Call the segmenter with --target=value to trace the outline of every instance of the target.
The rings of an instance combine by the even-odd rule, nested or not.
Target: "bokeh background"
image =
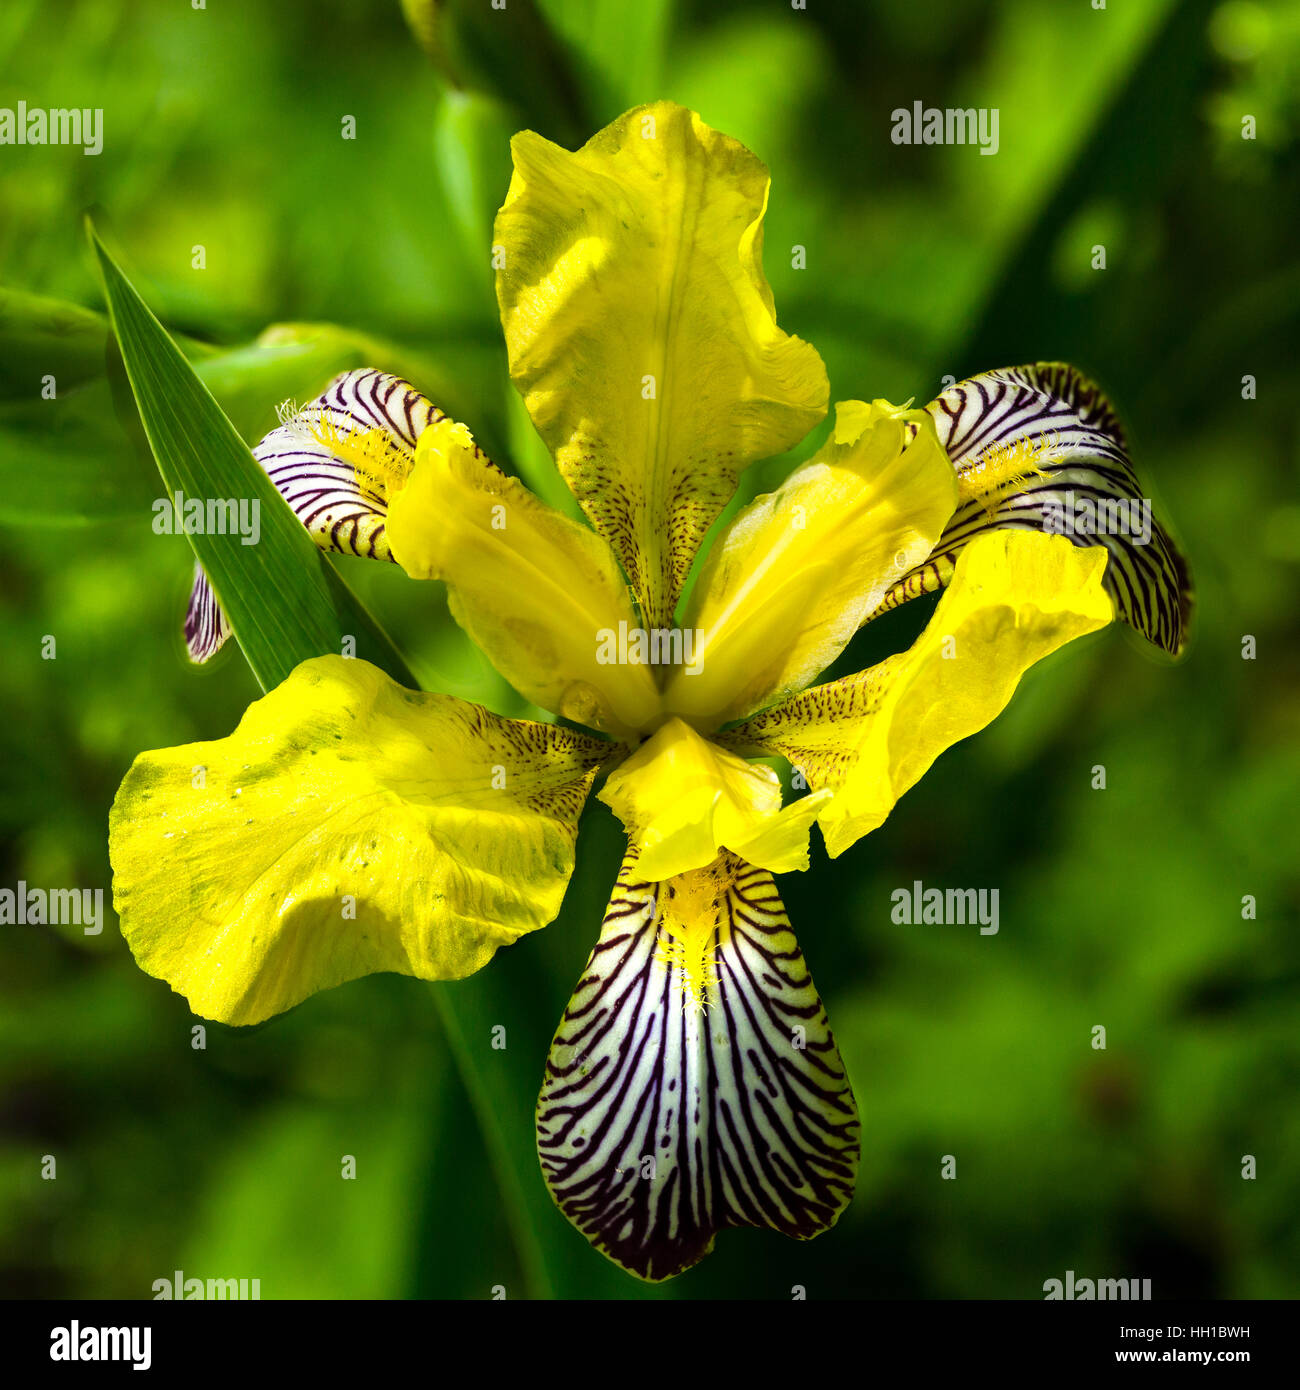
[[[1068,359],[1105,384],[1129,429],[1138,471],[1188,555],[1198,586],[1197,631],[1185,662],[1170,666],[1115,629],[1074,644],[1034,671],[992,729],[947,753],[881,829],[834,864],[823,855],[781,885],[849,1066],[865,1122],[858,1197],[834,1231],[805,1246],[762,1232],[729,1232],[701,1268],[648,1290],[593,1253],[548,1202],[532,1154],[532,1109],[548,1040],[591,946],[619,858],[619,826],[593,801],[563,915],[468,982],[438,987],[387,975],[345,986],[253,1031],[212,1026],[196,1051],[186,1002],[135,968],[109,911],[104,931],[0,926],[0,1291],[12,1296],[145,1296],[170,1273],[260,1279],[263,1297],[625,1297],[962,1297],[1038,1298],[1051,1277],[1150,1277],[1157,1297],[1300,1294],[1300,942],[1297,411],[1300,18],[1296,4],[919,0],[791,6],[781,0],[511,0],[504,14],[481,4],[335,0],[306,3],[6,0],[0,11],[0,105],[103,107],[104,151],[0,146],[0,783],[0,883],[110,888],[105,815],[136,751],[226,734],[257,690],[234,645],[205,670],[186,666],[178,637],[191,563],[184,539],[154,535],[148,503],[161,490],[106,334],[81,222],[86,210],[251,441],[272,425],[275,404],[365,360],[402,370],[550,497],[555,483],[507,384],[485,246],[509,174],[507,134],[526,125],[574,145],[631,104],[668,96],[750,145],[774,175],[765,257],[782,325],[818,345],[837,397],[932,398],[944,378],[1037,359]],[[525,711],[449,621],[442,592],[385,566],[341,563],[427,683],[511,714]],[[891,144],[891,110],[914,103],[999,108],[1000,152]],[[1002,930],[893,924],[890,893],[914,881],[1000,890]],[[916,603],[861,633],[846,665],[900,649],[927,616]],[[752,495],[821,440],[747,474]],[[57,401],[38,399],[45,372],[58,376]]]

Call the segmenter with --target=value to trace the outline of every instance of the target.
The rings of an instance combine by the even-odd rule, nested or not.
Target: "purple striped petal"
[[[1104,582],[1120,617],[1156,646],[1177,655],[1186,640],[1193,596],[1187,566],[1167,532],[1155,521],[1128,456],[1124,434],[1111,407],[1097,387],[1071,367],[1055,362],[992,371],[952,386],[926,408],[957,472],[963,499],[929,558],[893,584],[872,616],[949,583],[957,555],[977,534],[1005,528],[1059,531],[1080,546],[1103,545],[1110,552]],[[1102,518],[1102,529],[1087,531],[1089,516]]]
[[[859,1119],[851,1088],[821,1003],[770,874],[725,854],[711,867],[658,884],[639,882],[633,854],[624,863],[600,936],[552,1044],[537,1110],[538,1149],[545,1181],[564,1215],[605,1255],[644,1280],[666,1280],[702,1259],[722,1229],[747,1226],[766,1227],[803,1240],[831,1227],[852,1196],[859,1159]]]
[[[184,623],[184,635],[190,660],[197,664],[206,662],[221,649],[230,634],[229,624],[201,567],[196,561],[193,586]]]
[[[392,562],[386,534],[389,483],[404,479],[413,465],[417,440],[425,427],[445,416],[405,380],[373,369],[358,369],[337,376],[320,396],[300,408],[282,407],[282,424],[265,436],[252,453],[318,545],[324,550]],[[200,569],[184,625],[190,660],[201,664],[218,651],[229,634],[229,625]]]

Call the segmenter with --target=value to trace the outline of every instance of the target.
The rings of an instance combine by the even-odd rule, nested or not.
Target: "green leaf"
[[[406,686],[417,684],[399,654],[317,547],[253,457],[248,446],[184,356],[141,299],[88,225],[88,235],[98,260],[110,316],[143,425],[167,492],[197,499],[248,499],[258,504],[261,522],[259,543],[245,546],[243,536],[195,534],[188,537],[229,619],[236,638],[263,690],[277,686],[301,660],[345,649],[344,638],[355,640],[355,655],[376,664]]]
[[[252,344],[226,349],[195,365],[197,373],[250,445],[277,424],[277,406],[287,399],[305,401],[319,394],[334,376],[356,368],[374,368],[402,377],[451,415],[463,409],[465,390],[463,376],[453,381],[446,372],[420,355],[356,330],[325,323],[283,323],[270,325]]]
[[[158,492],[156,472],[116,355],[108,318],[77,305],[0,288],[0,524],[67,526],[142,516]],[[421,355],[370,335],[333,324],[287,323],[270,325],[252,344],[223,349],[180,337],[173,337],[245,441],[253,445],[277,424],[276,407],[285,399],[306,400],[316,396],[336,374],[360,367],[373,367],[403,376],[455,418],[476,418],[476,405],[500,382],[495,360],[458,342],[454,378]],[[488,451],[496,443],[490,420],[475,432]],[[54,377],[53,395],[42,389],[45,376]]]
[[[58,392],[69,390],[103,374],[109,327],[104,316],[70,303],[0,287],[0,399],[38,399],[44,377],[53,377]]]
[[[663,97],[662,87],[667,41],[673,18],[674,0],[639,0],[633,5],[624,0],[537,0],[540,11],[560,41],[569,64],[576,74],[594,122],[585,139],[626,109]]]
[[[156,473],[145,469],[129,437],[117,420],[108,382],[102,379],[52,400],[34,399],[0,401],[0,524],[24,527],[35,524],[65,526],[148,515],[149,504],[159,494]]]
[[[118,358],[108,317],[79,305],[0,287],[0,525],[70,526],[143,516],[158,492],[156,471]],[[499,345],[482,346],[459,335],[446,339],[444,357],[456,365],[451,373],[422,353],[350,328],[328,323],[274,323],[252,343],[223,348],[174,334],[174,340],[246,442],[253,445],[277,424],[277,407],[285,400],[307,401],[320,393],[336,374],[370,366],[403,377],[453,417],[473,421],[476,439],[491,453],[500,450],[499,411],[483,408],[498,397],[501,374]],[[485,302],[493,302],[489,273],[485,281]]]
[[[595,131],[567,53],[533,0],[511,0],[509,6],[494,10],[485,0],[401,0],[413,33],[451,87],[493,95],[516,109],[521,123],[565,144],[579,144]]]
[[[479,282],[485,314],[495,326],[497,314],[491,251],[494,219],[509,187],[512,169],[509,141],[516,128],[512,109],[491,95],[448,88],[442,95],[434,119],[434,150],[439,175],[464,248],[467,271]]]
[[[551,1200],[544,1187],[535,1154],[531,1108],[520,1109],[500,1066],[490,1068],[480,1063],[469,1038],[486,1039],[501,1014],[497,1010],[509,993],[482,971],[476,988],[434,986],[434,998],[444,1035],[466,1091],[496,1178],[498,1192],[522,1267],[527,1297],[550,1298],[555,1295],[540,1240],[541,1220]],[[525,1091],[531,1102],[533,1085]]]

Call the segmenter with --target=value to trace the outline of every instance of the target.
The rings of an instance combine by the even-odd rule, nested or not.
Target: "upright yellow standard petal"
[[[626,585],[608,545],[598,535],[547,506],[483,457],[464,426],[445,419],[423,432],[410,479],[389,501],[388,537],[395,557],[411,577],[447,581],[452,614],[504,677],[535,704],[590,727],[619,735],[639,729],[659,711],[659,694],[649,666],[605,661],[620,623],[636,625]]]
[[[512,142],[515,174],[494,232],[500,259],[497,286],[511,374],[538,429],[589,518],[615,548],[651,627],[667,626],[700,539],[730,497],[741,468],[793,446],[825,413],[828,395],[825,369],[812,346],[779,330],[761,264],[762,224],[770,182],[765,167],[748,150],[681,107],[664,102],[627,112],[573,154],[527,131]]]
[[[999,530],[975,538],[959,556],[951,584],[913,648],[857,675],[810,689],[755,718],[728,735],[737,745],[781,753],[802,770],[811,786],[835,792],[819,818],[832,857],[884,822],[897,800],[921,778],[942,751],[990,723],[1006,706],[1025,670],[1071,639],[1102,627],[1113,619],[1113,605],[1102,583],[1108,554],[1103,548],[1078,548],[1065,538],[1024,531]]]
[[[617,813],[639,851],[638,872],[651,882],[666,879],[711,864],[724,848],[773,873],[807,869],[809,832],[819,810],[829,799],[829,793],[809,795],[782,810],[780,780],[770,767],[750,763],[704,739],[680,719],[669,720],[609,777],[598,796]]]
[[[578,817],[606,744],[550,726],[506,720],[452,697],[412,693],[364,661],[326,657],[304,662],[280,686],[252,705],[231,737],[139,755],[118,792],[109,822],[115,901],[126,940],[142,969],[167,981],[202,1016],[234,1024],[255,1024],[323,990],[375,971],[392,971],[429,980],[461,978],[484,966],[498,947],[548,923],[558,911],[572,867]]]
[[[954,473],[925,413],[878,402],[840,402],[834,434],[821,451],[774,492],[760,497],[738,515],[712,545],[682,622],[694,634],[695,663],[672,672],[665,687],[665,708],[708,731],[805,686],[833,661],[891,584],[929,553],[957,503]]]

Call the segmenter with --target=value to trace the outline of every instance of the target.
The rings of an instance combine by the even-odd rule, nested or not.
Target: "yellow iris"
[[[573,154],[527,132],[513,141],[514,176],[495,228],[498,295],[512,378],[590,526],[558,514],[483,457],[469,433],[399,383],[372,373],[347,373],[310,410],[311,434],[264,441],[300,497],[321,496],[301,479],[316,466],[333,499],[320,543],[336,544],[351,487],[410,576],[446,582],[454,617],[523,696],[592,733],[505,719],[451,697],[407,691],[364,662],[329,655],[307,662],[251,708],[229,738],[141,755],[121,785],[110,824],[117,910],[135,958],[211,1019],[254,1024],[321,990],[379,969],[436,981],[463,977],[557,913],[573,865],[579,815],[594,783],[628,830],[628,852],[601,935],[552,1047],[536,1120],[543,1173],[563,1211],[599,1249],[643,1278],[668,1278],[701,1258],[724,1227],[760,1224],[805,1239],[833,1224],[854,1190],[859,1121],[843,1063],[770,875],[806,868],[813,823],[836,855],[876,826],[943,750],[996,717],[1030,664],[1116,615],[1181,636],[1186,596],[1119,582],[1147,557],[1035,528],[1024,499],[1068,466],[1071,486],[1117,476],[1107,421],[1077,374],[1053,366],[992,373],[917,411],[880,401],[841,401],[826,445],[718,531],[685,599],[685,578],[746,465],[793,447],[828,409],[827,375],[814,348],[779,329],[760,260],[768,175],[755,156],[684,109],[663,102],[627,113]],[[813,684],[876,611],[939,584],[947,589],[914,647],[854,677]],[[810,792],[783,806],[781,780],[764,758],[792,763]]]

